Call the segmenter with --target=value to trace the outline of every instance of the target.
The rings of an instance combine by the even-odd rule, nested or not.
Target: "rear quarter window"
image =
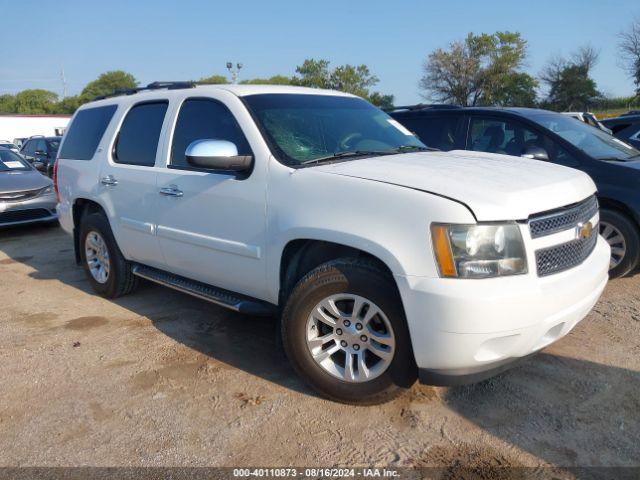
[[[79,111],[67,131],[62,147],[60,151],[59,158],[79,160],[90,160],[92,159],[108,125],[117,109],[117,105],[108,105],[108,106],[89,108]]]

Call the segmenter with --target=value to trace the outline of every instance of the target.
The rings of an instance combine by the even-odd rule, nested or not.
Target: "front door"
[[[249,176],[239,177],[228,173],[200,170],[191,167],[186,161],[185,152],[188,145],[195,140],[207,139],[226,140],[235,144],[239,155],[253,155],[248,142],[232,113],[222,102],[209,98],[187,98],[180,107],[167,160],[167,167],[158,171],[158,186],[159,194],[157,236],[169,270],[177,274],[230,290],[259,298],[265,298],[265,201],[266,183],[263,169],[256,166],[266,164],[266,159],[254,158],[255,167]]]
[[[98,179],[101,204],[105,207],[113,230],[119,246],[126,258],[159,268],[166,268],[155,233],[155,225],[157,218],[156,206],[158,199],[157,184],[157,171],[155,167],[159,141],[168,105],[167,101],[137,103],[130,109],[123,121],[112,152],[109,156],[109,161],[104,163]]]

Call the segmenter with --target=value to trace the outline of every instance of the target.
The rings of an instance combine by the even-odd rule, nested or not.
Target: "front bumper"
[[[57,220],[58,216],[56,209],[57,200],[54,193],[42,195],[22,201],[10,202],[0,202],[0,227],[3,227],[42,222],[49,222]]]
[[[416,361],[422,382],[441,385],[467,383],[480,380],[505,369],[509,363],[535,353],[566,335],[574,326],[586,316],[601,294],[607,282],[610,251],[606,242],[599,236],[594,251],[583,263],[569,270],[546,277],[539,277],[534,273],[518,276],[476,280],[396,276],[407,319]]]

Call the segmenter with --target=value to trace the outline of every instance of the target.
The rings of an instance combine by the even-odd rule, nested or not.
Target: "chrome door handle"
[[[170,185],[167,187],[161,188],[159,191],[160,194],[166,196],[181,197],[183,196],[183,192],[175,185]]]
[[[102,177],[100,181],[101,184],[107,186],[115,186],[119,183],[118,182],[112,175],[109,175]]]

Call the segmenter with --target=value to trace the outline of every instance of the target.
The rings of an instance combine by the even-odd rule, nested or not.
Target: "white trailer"
[[[30,137],[34,135],[53,136],[62,135],[68,124],[71,117],[70,115],[28,115],[4,114],[0,116],[0,139],[7,140],[11,142],[17,139],[21,139]]]

